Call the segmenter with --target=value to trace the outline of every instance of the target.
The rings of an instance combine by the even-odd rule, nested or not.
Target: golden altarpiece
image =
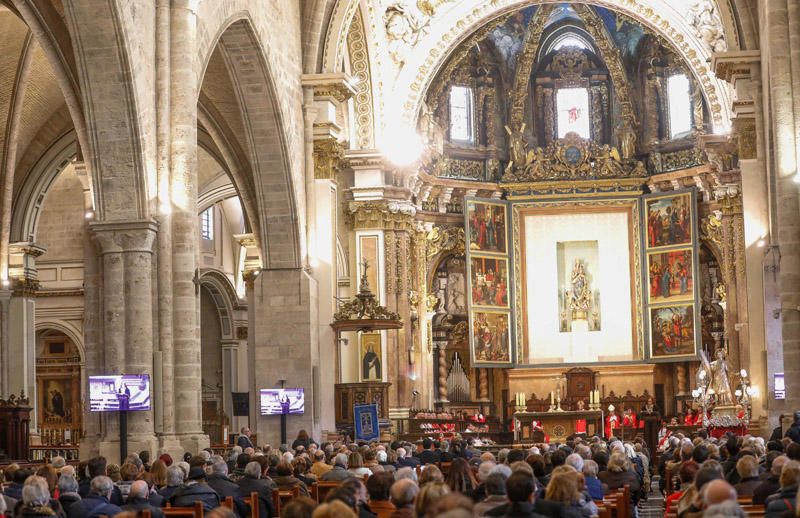
[[[523,392],[522,406],[530,410],[548,409],[550,393],[571,367],[590,368],[601,406],[642,410],[650,398],[665,415],[679,415],[693,403],[692,391],[699,364],[698,352],[723,348],[735,373],[748,362],[747,334],[739,334],[735,324],[746,320],[743,217],[738,159],[752,157],[754,150],[747,138],[708,136],[712,114],[694,77],[667,42],[627,16],[596,6],[530,6],[500,17],[481,28],[456,47],[426,91],[418,128],[430,145],[425,162],[407,186],[398,172],[395,190],[380,201],[363,201],[341,192],[342,229],[352,234],[345,251],[354,267],[367,258],[384,274],[371,281],[387,307],[408,323],[405,329],[383,337],[384,381],[391,381],[388,397],[391,417],[487,414],[507,423]],[[631,249],[629,315],[632,331],[624,351],[596,354],[588,361],[561,357],[538,358],[529,351],[520,301],[530,294],[518,272],[525,238],[515,215],[527,204],[555,208],[559,205],[595,210],[604,204],[629,215]],[[595,333],[608,316],[597,311],[613,293],[597,293],[580,284],[584,298],[577,302],[562,286],[554,299],[563,318],[552,331],[554,336],[586,321],[587,333]],[[497,236],[497,213],[470,214],[472,200],[511,204],[502,239]],[[476,355],[476,327],[494,330],[486,336],[509,335],[509,355],[486,344]],[[366,167],[379,158],[361,154],[342,157],[340,174]],[[647,214],[660,211],[671,225],[653,231]],[[567,277],[588,266],[573,259],[564,272],[554,270],[554,277]],[[469,222],[483,217],[490,227],[473,233]],[[683,104],[674,102],[675,84],[684,86]],[[476,299],[483,302],[483,315],[470,314]],[[660,358],[653,348],[655,326],[662,349]],[[564,394],[565,405],[576,405],[580,396]],[[469,254],[482,233],[485,249]],[[750,126],[744,117],[736,129],[741,135]],[[669,312],[664,309],[672,296],[680,300]],[[675,235],[677,227],[686,231],[686,241]],[[686,216],[685,225],[669,211]],[[660,243],[657,233],[675,241]],[[360,382],[368,381],[360,374],[349,377]]]

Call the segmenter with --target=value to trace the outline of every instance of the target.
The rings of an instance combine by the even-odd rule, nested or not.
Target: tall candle
[[[553,391],[550,392],[550,397],[551,405],[553,405],[555,400]]]

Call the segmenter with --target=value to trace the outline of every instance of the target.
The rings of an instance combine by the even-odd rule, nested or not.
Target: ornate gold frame
[[[524,215],[535,214],[566,212],[627,212],[629,216],[629,236],[631,287],[633,301],[631,306],[633,327],[633,359],[621,363],[641,363],[645,361],[645,339],[643,305],[643,291],[641,269],[642,248],[641,235],[641,199],[637,197],[601,199],[596,198],[553,201],[548,200],[544,201],[512,202],[512,229],[514,280],[514,294],[513,311],[516,316],[514,338],[515,342],[517,367],[537,367],[527,363],[528,357],[526,353],[527,339],[527,303],[525,290],[526,276],[524,261]]]

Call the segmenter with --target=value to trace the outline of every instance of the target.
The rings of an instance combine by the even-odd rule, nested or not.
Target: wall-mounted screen
[[[281,389],[260,389],[260,415],[300,414],[304,413],[304,388],[283,388]]]
[[[775,399],[779,400],[783,400],[786,396],[785,387],[785,380],[784,373],[774,373],[774,387]]]
[[[150,378],[146,373],[138,375],[111,375],[89,376],[89,388],[90,410],[99,412],[108,411],[139,411],[151,409]]]

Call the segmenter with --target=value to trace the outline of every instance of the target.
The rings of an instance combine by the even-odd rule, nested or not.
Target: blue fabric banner
[[[370,441],[379,439],[380,434],[377,404],[354,405],[355,439],[358,440]]]

